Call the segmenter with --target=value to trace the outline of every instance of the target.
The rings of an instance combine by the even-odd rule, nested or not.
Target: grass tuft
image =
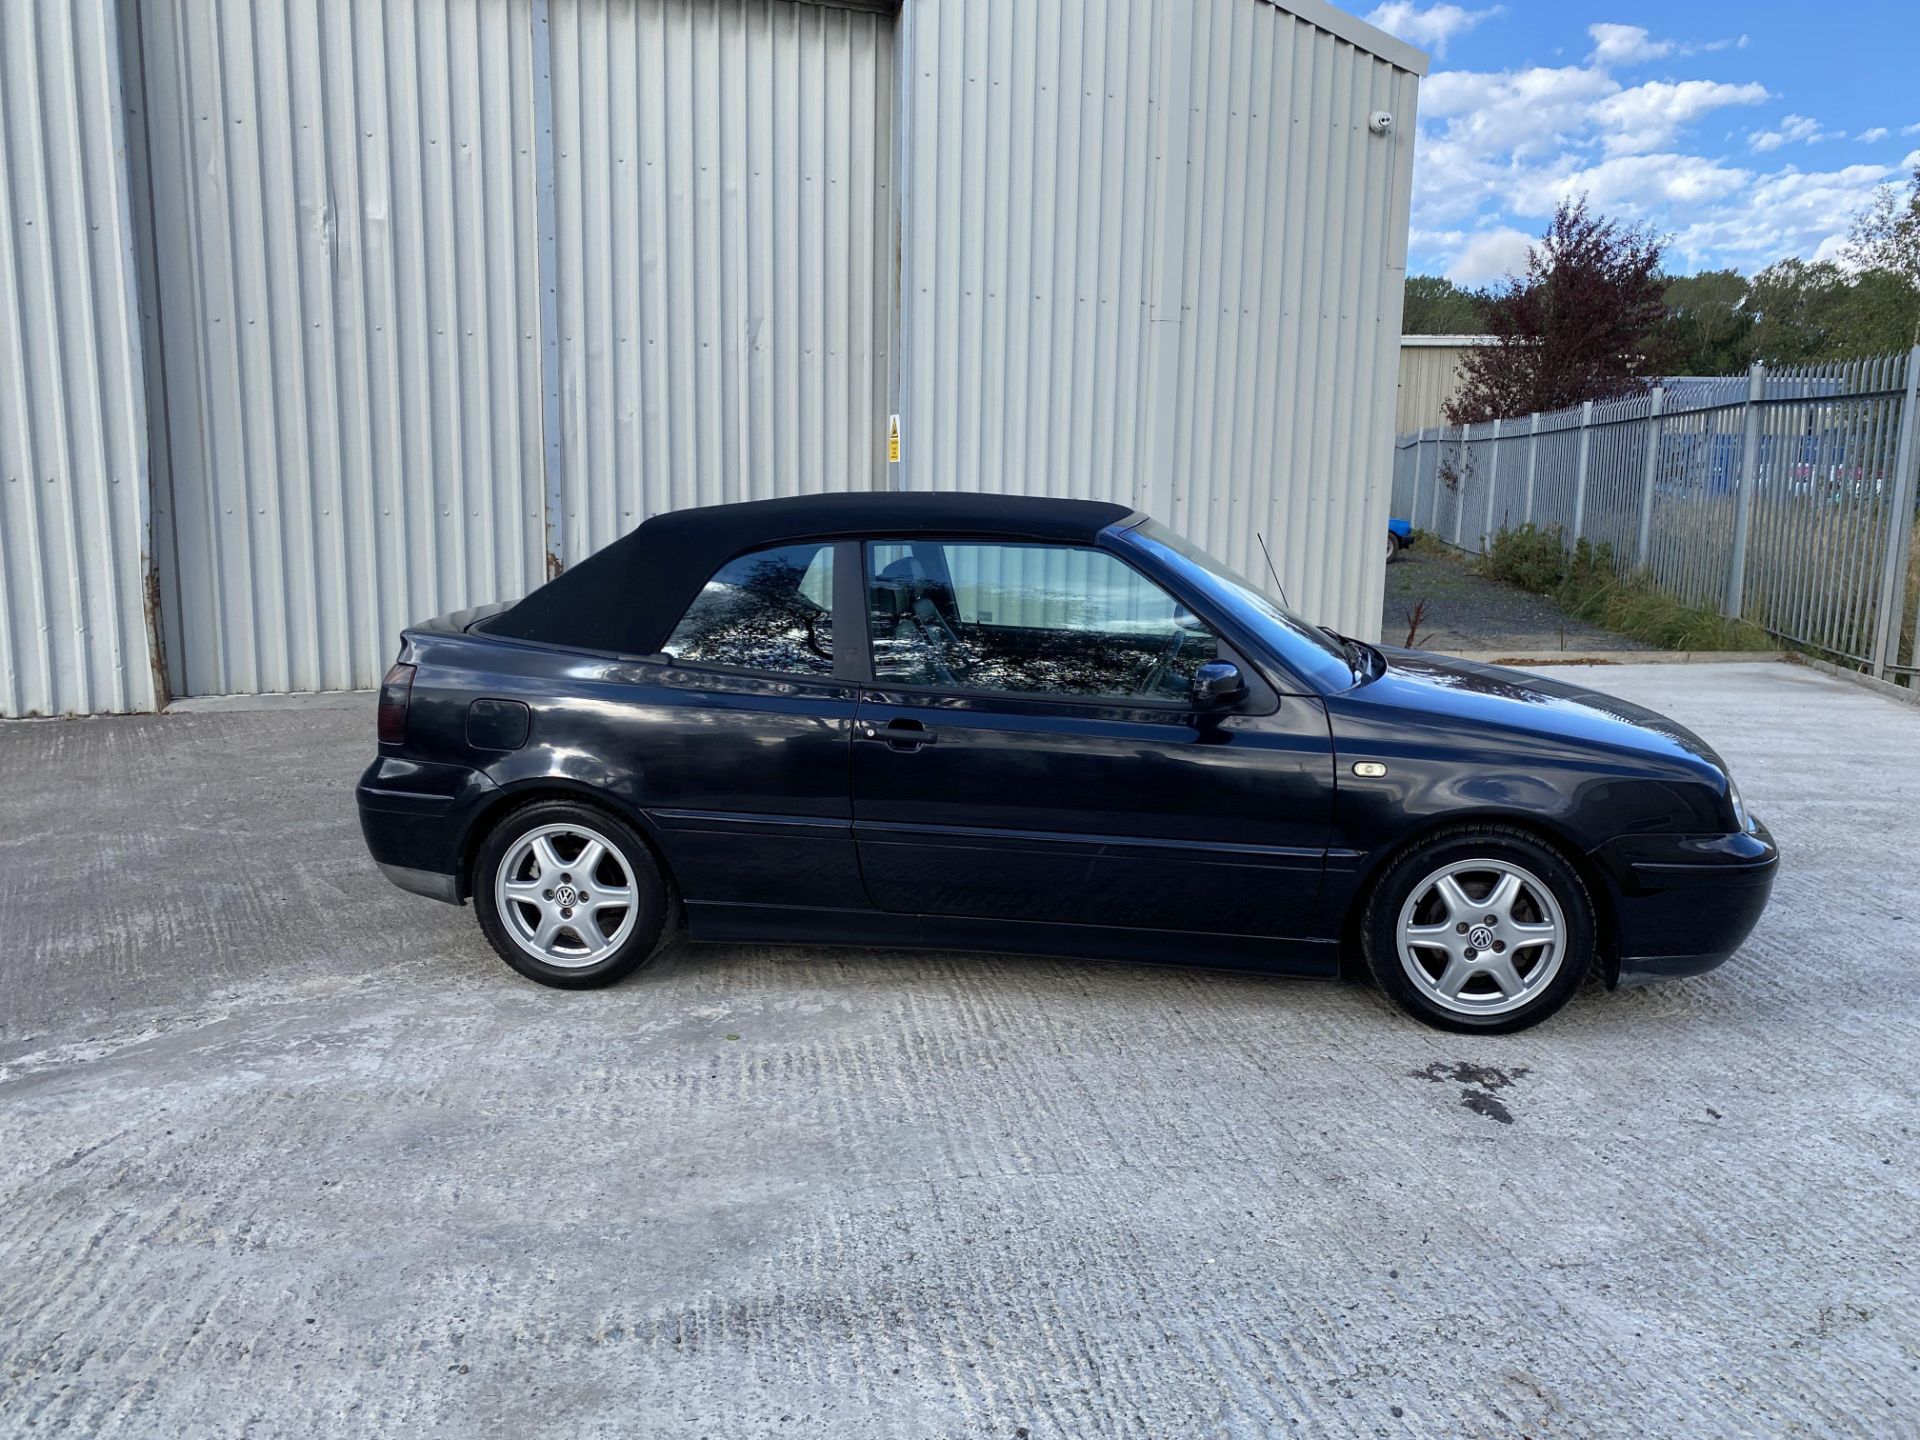
[[[1582,540],[1569,547],[1558,527],[1541,528],[1528,524],[1498,533],[1479,567],[1483,574],[1549,598],[1575,617],[1659,648],[1692,651],[1760,650],[1777,648],[1777,643],[1758,625],[1690,607],[1652,587],[1643,577],[1618,575],[1611,547]]]

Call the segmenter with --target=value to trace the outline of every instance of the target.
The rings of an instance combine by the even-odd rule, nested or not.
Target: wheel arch
[[[548,800],[566,801],[605,811],[629,825],[647,846],[666,883],[671,903],[676,902],[681,892],[667,856],[649,819],[639,810],[604,790],[560,776],[533,777],[502,787],[475,811],[462,838],[456,875],[459,899],[471,899],[473,871],[478,853],[490,833],[507,814],[528,804]]]
[[[1410,850],[1443,831],[1476,826],[1496,826],[1524,832],[1553,851],[1572,868],[1586,886],[1594,906],[1595,950],[1610,989],[1617,984],[1619,969],[1618,925],[1613,890],[1585,850],[1569,834],[1536,815],[1487,810],[1456,812],[1429,817],[1369,858],[1357,876],[1346,900],[1339,934],[1343,956],[1358,956],[1360,922],[1375,883],[1392,864]]]

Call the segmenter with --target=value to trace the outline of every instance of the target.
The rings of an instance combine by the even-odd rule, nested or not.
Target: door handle
[[[858,737],[865,740],[882,741],[897,752],[911,752],[935,741],[936,733],[920,721],[908,718],[895,718],[880,728],[867,721],[859,722],[857,728]]]

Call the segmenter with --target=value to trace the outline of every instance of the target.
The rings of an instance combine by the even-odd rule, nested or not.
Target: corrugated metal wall
[[[161,562],[177,636],[174,688],[191,694],[340,688],[375,684],[408,621],[484,599],[518,594],[545,578],[530,8],[527,0],[299,0],[257,5],[237,0],[127,0],[145,91],[157,326],[164,372],[156,391],[169,461],[156,487],[156,526],[173,546]]]
[[[147,438],[128,193],[119,159],[125,147],[113,0],[9,0],[0,27],[0,716],[151,709],[157,697],[145,598],[148,571]]]
[[[1402,339],[1399,361],[1395,434],[1402,435],[1445,424],[1444,406],[1457,390],[1461,363],[1468,349],[1480,342],[1478,337],[1407,336]]]
[[[1156,134],[1151,100],[1162,0],[1042,0],[1014,8],[988,0],[927,0],[907,11],[905,311],[907,338],[903,479],[908,487],[1131,498],[1132,480],[1145,469],[1153,371],[1147,358],[1154,233],[1147,214],[1154,192]]]
[[[563,496],[562,559],[576,562],[663,509],[877,485],[883,468],[894,272],[891,132],[895,87],[892,15],[782,0],[553,0],[551,46]]]
[[[1254,534],[1264,532],[1292,599],[1315,618],[1361,636],[1376,635],[1391,471],[1392,411],[1407,233],[1416,76],[1261,0],[1041,0],[1014,8],[988,0],[924,0],[908,9],[905,483],[914,488],[972,488],[1118,499],[1148,509],[1245,572],[1264,568]],[[1395,116],[1391,135],[1371,134],[1367,118],[1378,109]]]
[[[1302,610],[1363,636],[1375,631],[1386,492],[1418,55],[1311,0],[910,0],[901,8],[859,0],[15,0],[1,38],[0,321],[1,712],[146,708],[158,700],[144,598],[153,575],[173,693],[270,692],[373,684],[409,620],[523,591],[662,508],[887,482],[1121,498],[1154,511],[1242,569],[1258,572],[1263,531]],[[904,412],[905,465],[885,465],[887,411]],[[1368,132],[1372,110],[1393,112],[1392,135]]]

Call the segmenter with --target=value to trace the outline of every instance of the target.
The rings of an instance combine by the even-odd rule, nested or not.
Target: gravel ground
[[[1894,1435],[1920,1412],[1919,1141],[1920,712],[1795,666],[1607,667],[1592,682],[1669,711],[1723,748],[1787,855],[1773,906],[1740,956],[1715,974],[1642,992],[1589,991],[1542,1029],[1480,1040],[1423,1030],[1359,987],[996,957],[679,946],[615,991],[572,995],[522,983],[485,948],[469,915],[388,888],[361,853],[348,788],[370,745],[366,706],[0,726],[0,1432],[19,1434],[1074,1437],[1289,1433],[1339,1436]]]
[[[1387,644],[1406,645],[1413,608],[1424,598],[1428,607],[1420,625],[1418,647],[1456,653],[1498,651],[1529,655],[1571,650],[1584,653],[1649,650],[1645,643],[1570,617],[1547,599],[1474,573],[1467,558],[1428,539],[1402,552],[1401,558],[1387,567],[1382,614],[1382,639]]]

